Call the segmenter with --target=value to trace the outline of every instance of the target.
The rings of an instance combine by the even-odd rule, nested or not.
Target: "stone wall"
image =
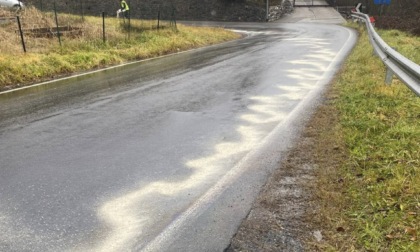
[[[132,18],[153,19],[157,19],[159,12],[161,19],[169,20],[174,17],[178,20],[233,21],[266,21],[267,17],[265,0],[126,0],[130,7],[130,14]],[[116,11],[119,7],[119,0],[55,0],[57,12],[61,12],[78,14],[93,15],[99,16],[103,11],[108,16],[116,16]],[[43,10],[53,10],[54,6],[54,1],[50,0],[23,0],[28,5],[32,5]],[[279,15],[272,15],[271,21]]]

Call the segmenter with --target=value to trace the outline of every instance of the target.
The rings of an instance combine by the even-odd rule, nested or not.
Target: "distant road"
[[[236,41],[110,69],[89,75],[12,92],[0,94],[0,251],[221,251],[226,247],[241,221],[246,215],[260,187],[272,170],[276,168],[284,152],[290,147],[304,120],[315,107],[317,99],[355,42],[355,32],[340,26],[327,24],[278,22],[274,23],[210,23],[245,32],[245,38]]]
[[[295,6],[328,6],[329,4],[324,0],[290,0],[292,3],[295,2]]]
[[[311,7],[314,6],[324,6],[329,4],[325,1],[321,0],[296,0],[296,5],[301,6],[308,6],[306,7],[298,7],[294,8],[294,12],[292,14],[284,16],[279,22],[287,22],[291,23],[300,22],[310,22],[321,23],[340,24],[346,22],[344,18],[332,7]]]

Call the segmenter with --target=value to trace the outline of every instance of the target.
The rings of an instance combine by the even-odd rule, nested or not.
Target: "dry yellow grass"
[[[0,26],[0,91],[53,78],[59,75],[64,75],[86,70],[100,68],[129,61],[144,59],[180,51],[204,46],[239,38],[238,34],[220,28],[198,27],[193,27],[178,25],[176,29],[170,26],[169,22],[160,22],[161,29],[156,29],[157,21],[131,20],[130,25],[121,19],[106,17],[105,22],[105,44],[103,40],[103,23],[101,17],[84,17],[65,14],[58,14],[58,22],[60,27],[73,27],[81,29],[81,33],[61,37],[61,47],[56,36],[44,37],[37,37],[29,36],[29,31],[25,31],[25,42],[27,53],[24,53],[15,18],[10,22]],[[32,7],[26,9],[20,16],[23,29],[32,29],[43,28],[56,29],[54,13],[44,13]],[[0,16],[9,16],[13,17],[13,13],[3,11]]]

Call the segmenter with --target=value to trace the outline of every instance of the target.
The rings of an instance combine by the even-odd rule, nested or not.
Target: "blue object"
[[[388,5],[390,5],[391,1],[392,0],[374,0],[374,4],[379,5],[383,4]]]

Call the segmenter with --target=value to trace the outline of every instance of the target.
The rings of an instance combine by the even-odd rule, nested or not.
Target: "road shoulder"
[[[323,203],[318,196],[323,193],[319,188],[319,183],[323,183],[324,174],[333,172],[346,157],[345,149],[339,138],[334,133],[338,124],[338,114],[332,103],[335,97],[333,91],[328,91],[319,107],[305,127],[303,133],[295,146],[284,159],[279,167],[271,176],[261,191],[246,219],[242,223],[236,235],[232,238],[230,247],[225,251],[306,251],[322,247],[323,235],[323,220],[326,216],[321,207]]]

